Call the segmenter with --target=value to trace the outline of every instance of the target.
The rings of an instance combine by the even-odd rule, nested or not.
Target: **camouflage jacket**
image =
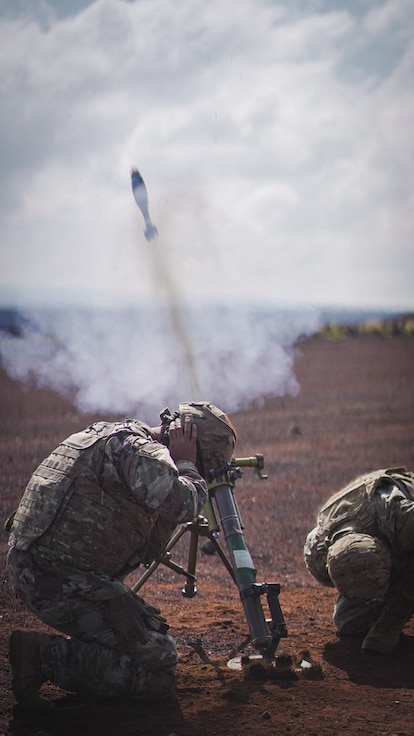
[[[178,523],[193,520],[200,512],[207,497],[207,485],[191,461],[181,460],[175,464],[166,448],[155,440],[150,427],[138,421],[128,420],[118,423],[98,422],[65,440],[41,463],[31,477],[14,517],[8,544],[18,550],[29,551],[43,566],[64,567],[122,578],[126,573],[138,566],[145,556],[153,534],[159,543],[166,543],[172,530]],[[168,538],[160,539],[160,530],[166,534]]]
[[[326,557],[329,546],[334,542],[338,535],[347,530],[371,535],[386,541],[394,555],[399,556],[414,551],[414,474],[403,468],[382,469],[360,476],[328,499],[318,513],[317,526],[308,534],[304,550],[305,560],[308,567],[319,581],[325,584],[331,584],[326,568]]]

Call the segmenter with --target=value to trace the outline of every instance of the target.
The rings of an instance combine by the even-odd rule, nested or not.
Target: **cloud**
[[[98,299],[108,304],[157,296],[155,262],[143,235],[143,222],[130,193],[129,170],[138,165],[147,183],[152,217],[158,228],[169,270],[184,299],[262,300],[304,304],[333,303],[391,307],[412,306],[414,297],[407,273],[412,272],[413,186],[411,170],[413,102],[409,84],[413,68],[413,22],[410,2],[343,3],[240,0],[237,13],[226,2],[193,0],[173,6],[165,0],[130,2],[99,0],[93,3],[41,3],[35,13],[32,4],[17,3],[14,15],[0,18],[0,114],[2,159],[1,242],[0,265],[2,285],[21,300],[33,287],[46,298]]]

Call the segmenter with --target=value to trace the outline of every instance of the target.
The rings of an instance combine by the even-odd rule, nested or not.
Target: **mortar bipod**
[[[182,593],[184,597],[193,597],[197,594],[196,584],[196,561],[199,535],[208,537],[238,589],[249,627],[252,646],[267,658],[273,657],[280,638],[288,636],[278,597],[281,587],[276,583],[257,583],[255,567],[244,538],[244,528],[234,494],[235,481],[243,475],[240,466],[255,467],[260,478],[266,478],[262,471],[264,463],[262,454],[253,457],[233,459],[232,462],[210,472],[211,480],[208,486],[209,496],[204,508],[205,516],[200,516],[194,521],[183,524],[178,528],[160,554],[149,565],[132,589],[136,593],[161,563],[187,578]],[[171,560],[171,551],[187,530],[191,534],[187,569]],[[261,598],[262,594],[266,594],[271,616],[270,620],[265,618]],[[227,555],[217,540],[222,529],[227,547]],[[216,519],[220,519],[220,527]]]
[[[193,598],[197,594],[196,579],[197,581],[196,566],[199,536],[203,536],[209,538],[214,548],[235,583],[236,582],[234,573],[224,551],[220,545],[217,539],[218,532],[212,531],[208,520],[205,516],[199,516],[196,520],[182,524],[175,531],[169,541],[161,552],[147,567],[145,571],[131,589],[135,594],[152,575],[161,564],[186,578],[185,584],[181,592],[184,597]],[[190,539],[187,568],[185,568],[172,560],[171,555],[172,550],[186,532],[190,532]]]

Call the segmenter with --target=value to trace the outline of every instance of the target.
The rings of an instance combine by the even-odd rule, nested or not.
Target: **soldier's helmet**
[[[184,424],[184,417],[189,415],[193,424],[197,424],[197,465],[201,474],[208,480],[210,476],[210,471],[221,467],[231,461],[237,437],[236,432],[228,416],[221,410],[210,402],[204,401],[197,402],[186,402],[179,405],[178,411],[172,415],[169,409],[165,409],[160,416],[162,422],[165,427],[163,442],[168,445],[169,424],[173,418],[180,417],[183,426]]]
[[[321,538],[321,531],[319,527],[316,527],[308,533],[303,550],[305,565],[314,578],[323,585],[333,587],[333,583],[329,575],[326,567],[325,548],[324,542]]]
[[[179,405],[179,415],[183,424],[185,415],[190,415],[192,422],[197,425],[198,460],[199,470],[205,478],[209,480],[209,472],[231,462],[237,437],[236,432],[227,414],[211,403],[204,401],[197,402],[186,402]]]
[[[330,577],[337,590],[348,599],[363,602],[375,599],[384,599],[389,586],[391,570],[391,553],[386,544],[379,539],[366,534],[352,532],[344,535],[330,546],[327,556],[327,569]]]

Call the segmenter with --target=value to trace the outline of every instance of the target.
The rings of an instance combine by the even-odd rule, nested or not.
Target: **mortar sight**
[[[232,458],[231,467],[252,467],[256,468],[258,475],[260,479],[267,479],[268,475],[263,473],[264,465],[264,456],[261,454],[257,454],[249,457],[236,458]]]
[[[255,456],[235,458],[232,458],[231,463],[226,463],[217,468],[210,469],[209,474],[210,483],[209,488],[211,489],[214,484],[223,480],[223,479],[234,482],[238,478],[242,477],[243,474],[242,467],[252,467],[256,468],[258,476],[262,480],[268,478],[267,474],[263,473],[264,465],[264,458],[262,454],[256,454]]]

